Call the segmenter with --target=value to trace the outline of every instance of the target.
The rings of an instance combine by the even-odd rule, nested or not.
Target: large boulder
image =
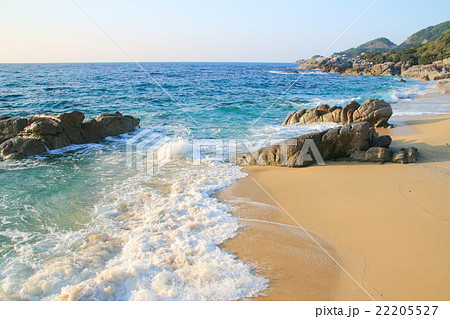
[[[97,142],[108,136],[114,136],[133,131],[139,124],[139,120],[129,115],[124,116],[118,112],[112,114],[104,113],[91,120],[84,121],[85,117],[81,112],[73,111],[73,112],[57,114],[45,114],[19,118],[0,117],[0,159],[11,159],[15,160],[42,153],[51,150],[60,148],[74,144],[80,144],[93,142]]]
[[[301,155],[301,151],[305,143],[313,142],[324,161],[342,157],[348,157],[355,150],[365,150],[369,147],[370,139],[374,133],[367,122],[360,123],[354,123],[320,132],[309,134],[286,140],[251,153],[241,154],[236,157],[236,163],[242,165],[263,165],[280,166],[299,167],[308,166],[314,162],[311,160],[304,160]]]
[[[371,126],[378,127],[389,127],[388,121],[392,114],[392,109],[390,105],[383,100],[373,99],[368,99],[361,105],[354,101],[347,104],[344,108],[335,106],[330,108],[328,105],[322,105],[315,108],[306,110],[304,109],[297,111],[287,116],[282,125],[285,125],[298,123],[309,124],[319,122],[333,122],[343,124],[349,124],[353,122],[369,122]]]
[[[384,163],[392,161],[398,163],[412,163],[417,161],[418,157],[418,151],[413,147],[392,152],[388,147],[391,141],[390,137],[383,136],[378,138],[375,129],[367,122],[358,122],[330,129],[320,132],[308,134],[285,140],[276,144],[271,145],[250,153],[238,154],[236,157],[236,164],[242,165],[282,166],[295,167],[302,167],[311,165],[315,161],[320,164],[320,160],[346,159],[351,161]],[[372,146],[379,144],[383,146]]]
[[[359,107],[354,111],[352,119],[353,119],[353,122],[368,121],[373,127],[389,127],[388,121],[393,113],[391,106],[383,100],[375,99],[368,99]]]

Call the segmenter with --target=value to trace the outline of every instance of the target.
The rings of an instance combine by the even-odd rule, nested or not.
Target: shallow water
[[[335,74],[305,73],[291,89],[278,100],[279,96],[300,74],[281,74],[296,66],[289,64],[214,63],[143,63],[144,67],[179,104],[174,103],[147,75],[134,64],[44,64],[0,65],[0,115],[18,116],[79,110],[91,118],[99,113],[118,111],[141,118],[142,128],[133,133],[107,139],[101,143],[73,146],[15,163],[0,162],[0,299],[53,300],[233,300],[256,295],[266,287],[267,280],[254,274],[252,268],[217,246],[237,233],[239,225],[227,205],[210,196],[215,190],[228,186],[243,175],[239,168],[222,160],[218,153],[228,155],[235,140],[249,140],[246,145],[238,142],[237,150],[257,148],[281,138],[286,138],[335,126],[329,123],[306,125],[280,126],[286,115],[300,108],[307,108],[321,104],[344,105],[351,100],[361,102],[368,98],[384,98],[393,103],[394,115],[401,116],[414,112],[432,114],[448,112],[448,105],[419,103],[412,109],[402,104],[405,99],[423,94],[433,89],[432,84],[411,80],[404,84],[393,77],[340,76]],[[168,143],[173,159],[152,173],[127,166],[127,141],[146,129],[169,137]],[[205,151],[212,160],[194,164],[190,159],[196,151],[192,149],[193,139],[225,140]]]

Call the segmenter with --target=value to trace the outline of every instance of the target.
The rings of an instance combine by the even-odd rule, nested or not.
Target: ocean
[[[0,300],[237,300],[258,295],[268,286],[268,280],[260,276],[254,268],[221,248],[221,244],[238,233],[240,226],[229,205],[212,196],[215,191],[228,186],[245,175],[240,168],[227,161],[231,142],[238,145],[234,152],[261,147],[274,141],[336,126],[332,123],[280,126],[286,115],[296,110],[325,104],[342,106],[353,100],[361,103],[368,98],[382,98],[391,103],[394,110],[393,121],[400,121],[403,117],[447,113],[449,109],[445,103],[404,103],[412,98],[435,90],[435,84],[409,79],[404,83],[395,77],[343,76],[308,71],[304,75],[285,73],[294,69],[294,64],[268,63],[141,63],[147,74],[134,63],[94,63],[90,64],[0,64],[0,116],[24,116],[42,113],[55,113],[79,110],[89,118],[103,112],[119,112],[141,118],[141,127],[134,132],[106,139],[98,144],[75,145],[17,162],[0,162]],[[157,157],[169,150],[170,158],[151,172],[128,164],[130,154],[127,144],[138,135],[159,137],[164,143],[157,151]],[[192,146],[199,141],[208,141],[203,160],[191,161],[197,152]],[[139,156],[144,151],[132,150]]]

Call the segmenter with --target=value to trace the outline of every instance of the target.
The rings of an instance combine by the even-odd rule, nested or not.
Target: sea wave
[[[271,70],[267,71],[270,73],[277,74],[290,74],[290,75],[294,74],[294,75],[299,73],[296,71],[287,71]]]
[[[421,84],[417,84],[409,85],[404,88],[398,88],[392,89],[383,95],[382,98],[386,101],[390,103],[396,103],[402,100],[406,100],[432,93],[437,91],[436,87],[434,83],[423,83]]]
[[[255,296],[267,286],[267,280],[252,273],[252,268],[217,246],[235,235],[239,227],[237,220],[230,212],[229,206],[210,196],[215,190],[225,187],[244,175],[239,168],[230,164],[209,162],[205,165],[194,165],[182,160],[169,162],[154,177],[122,170],[122,178],[103,191],[101,198],[90,213],[92,219],[82,229],[62,231],[56,230],[30,238],[30,232],[20,232],[10,229],[0,231],[0,235],[8,239],[13,250],[2,262],[0,285],[0,298],[6,300],[223,300],[234,300]],[[110,155],[109,160],[117,162],[115,155]],[[103,168],[106,175],[113,173]]]

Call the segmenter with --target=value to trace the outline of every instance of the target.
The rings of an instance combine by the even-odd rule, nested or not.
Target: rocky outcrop
[[[378,127],[389,127],[388,121],[392,114],[392,109],[390,105],[383,100],[373,99],[367,99],[361,106],[359,103],[352,101],[342,108],[336,106],[330,107],[327,105],[321,105],[315,108],[306,110],[302,109],[287,116],[282,125],[285,125],[298,123],[309,124],[319,122],[333,122],[343,124],[347,124],[355,122],[369,122],[371,126]]]
[[[429,80],[438,80],[450,78],[450,58],[434,62],[427,65],[413,65],[408,61],[394,63],[390,62],[375,64],[366,60],[361,56],[355,58],[339,55],[333,55],[329,57],[315,57],[308,60],[299,66],[298,69],[321,70],[324,72],[330,72],[343,74],[364,75],[393,75],[410,78],[416,78],[421,79],[427,76]]]
[[[376,162],[380,163],[395,160],[395,162],[410,163],[418,159],[411,154],[418,154],[416,148],[410,148],[403,150],[409,160],[403,161],[399,161],[397,157],[393,158],[393,154],[397,154],[399,152],[390,150],[389,146],[391,139],[386,137],[378,137],[376,131],[372,128],[368,122],[359,122],[346,125],[320,132],[304,135],[290,139],[285,140],[281,142],[261,149],[251,153],[239,154],[236,158],[236,163],[240,165],[265,165],[276,166],[299,167],[309,166],[315,161],[319,161],[318,155],[324,160],[328,160],[344,158],[351,161],[368,162]],[[381,142],[385,147],[377,146]],[[315,158],[311,157],[311,153]]]
[[[103,113],[99,115],[94,119],[84,121],[85,117],[81,112],[74,111],[69,113],[53,114],[46,114],[17,118],[5,117],[0,117],[0,159],[18,160],[33,155],[37,155],[47,151],[60,148],[74,144],[79,144],[97,142],[109,136],[114,136],[133,131],[139,124],[139,120],[129,115],[124,116],[118,112],[110,114],[108,113]]]

